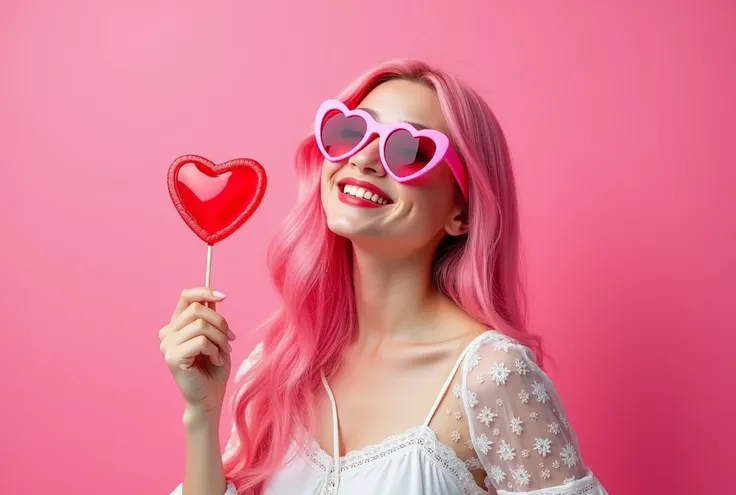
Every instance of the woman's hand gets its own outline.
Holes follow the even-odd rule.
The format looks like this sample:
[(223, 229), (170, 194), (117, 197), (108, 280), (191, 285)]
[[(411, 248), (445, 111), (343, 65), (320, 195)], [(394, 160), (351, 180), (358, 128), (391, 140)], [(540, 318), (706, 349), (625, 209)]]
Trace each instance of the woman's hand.
[(170, 321), (159, 331), (160, 349), (184, 398), (187, 411), (202, 413), (216, 412), (218, 416), (223, 403), (226, 385), (231, 367), (231, 347), (229, 341), (236, 339), (224, 317), (215, 310), (215, 303), (223, 300), (225, 295), (207, 288), (203, 287), (183, 290)]

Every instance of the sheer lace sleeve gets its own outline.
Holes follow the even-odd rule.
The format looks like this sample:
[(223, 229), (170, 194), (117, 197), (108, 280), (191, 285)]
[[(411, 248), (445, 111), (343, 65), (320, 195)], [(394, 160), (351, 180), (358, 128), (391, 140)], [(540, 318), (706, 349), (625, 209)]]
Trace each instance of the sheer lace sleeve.
[(549, 378), (537, 364), (530, 349), (496, 332), (492, 332), (471, 349), (463, 365), (462, 382), (462, 396), (468, 420), (472, 443), (479, 460), (486, 472), (486, 486), (495, 488), (498, 493), (524, 493), (538, 495), (602, 495), (607, 493), (580, 459), (577, 439), (565, 415), (562, 402)]
[[(262, 354), (262, 343), (258, 343), (246, 359), (242, 362), (237, 371), (235, 377), (237, 383), (244, 375), (260, 358)], [(234, 421), (231, 430), (222, 458), (224, 460), (233, 455), (238, 445), (238, 437)], [(237, 491), (234, 485), (229, 480), (226, 486), (226, 490), (223, 495), (237, 495)], [(183, 484), (179, 484), (170, 495), (183, 495)]]

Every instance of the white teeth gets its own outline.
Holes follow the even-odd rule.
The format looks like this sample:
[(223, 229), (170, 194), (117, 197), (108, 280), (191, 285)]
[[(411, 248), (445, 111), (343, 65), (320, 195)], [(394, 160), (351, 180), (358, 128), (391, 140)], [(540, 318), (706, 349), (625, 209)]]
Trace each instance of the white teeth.
[(345, 185), (342, 192), (361, 198), (366, 199), (378, 204), (384, 205), (389, 204), (387, 200), (381, 198), (379, 195), (366, 190), (366, 189), (352, 185)]

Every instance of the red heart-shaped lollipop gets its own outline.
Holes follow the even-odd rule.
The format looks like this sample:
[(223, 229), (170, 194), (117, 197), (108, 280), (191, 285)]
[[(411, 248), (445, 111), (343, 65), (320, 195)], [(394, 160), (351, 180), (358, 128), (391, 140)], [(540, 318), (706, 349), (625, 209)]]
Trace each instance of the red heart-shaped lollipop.
[(177, 210), (185, 222), (194, 233), (210, 246), (224, 239), (237, 230), (254, 212), (260, 204), (266, 189), (266, 173), (262, 166), (254, 160), (246, 158), (233, 159), (221, 164), (215, 164), (206, 158), (196, 155), (185, 155), (176, 159), (170, 166), (168, 176), (168, 187), (171, 198)]

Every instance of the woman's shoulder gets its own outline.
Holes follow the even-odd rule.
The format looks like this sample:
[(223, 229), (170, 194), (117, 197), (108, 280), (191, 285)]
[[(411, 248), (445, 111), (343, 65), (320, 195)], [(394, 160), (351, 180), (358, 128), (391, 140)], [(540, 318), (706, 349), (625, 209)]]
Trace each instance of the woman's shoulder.
[(481, 359), (490, 360), (494, 360), (498, 362), (509, 363), (515, 365), (517, 360), (530, 361), (536, 363), (536, 358), (534, 353), (531, 348), (519, 340), (511, 337), (495, 329), (487, 329), (473, 340), (468, 347), (466, 361), (470, 363), (471, 367), (477, 366)]
[(554, 386), (547, 375), (537, 363), (534, 352), (525, 344), (496, 330), (488, 330), (474, 340), (468, 348), (461, 370), (461, 378), (463, 385), (469, 392), (471, 407), (478, 401), (502, 401), (507, 396), (519, 396), (523, 398), (535, 391), (539, 392), (540, 402), (546, 402), (547, 391), (554, 391)]

